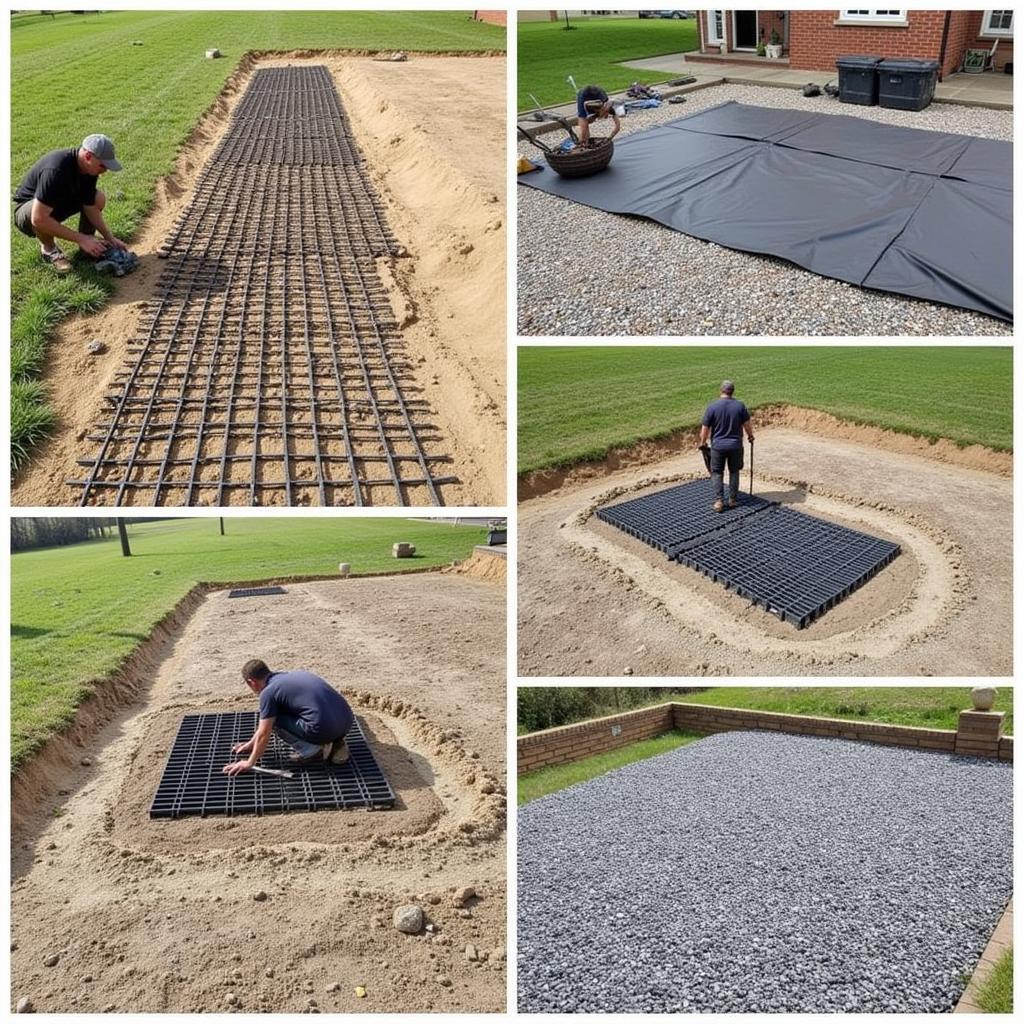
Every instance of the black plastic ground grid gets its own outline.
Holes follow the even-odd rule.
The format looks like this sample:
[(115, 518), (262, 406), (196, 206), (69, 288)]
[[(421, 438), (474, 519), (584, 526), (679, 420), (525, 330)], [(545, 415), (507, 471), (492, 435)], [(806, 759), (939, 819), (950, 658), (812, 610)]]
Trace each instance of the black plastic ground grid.
[(288, 593), (285, 589), (279, 586), (271, 586), (267, 587), (241, 588), (232, 589), (227, 596), (230, 598), (253, 597), (282, 595)]
[(739, 508), (715, 514), (710, 480), (704, 478), (597, 511), (598, 517), (714, 580), (800, 629), (846, 598), (899, 555), (899, 545), (761, 498), (741, 500)]
[(222, 815), (231, 816), (359, 808), (376, 809), (392, 808), (397, 797), (376, 761), (357, 718), (345, 739), (351, 753), (345, 765), (319, 763), (299, 767), (288, 760), (290, 750), (275, 735), (258, 766), (292, 772), (293, 779), (249, 771), (230, 777), (222, 773), (223, 766), (240, 758), (231, 752), (232, 745), (250, 739), (258, 724), (257, 712), (192, 714), (183, 717), (150, 809), (150, 818)]

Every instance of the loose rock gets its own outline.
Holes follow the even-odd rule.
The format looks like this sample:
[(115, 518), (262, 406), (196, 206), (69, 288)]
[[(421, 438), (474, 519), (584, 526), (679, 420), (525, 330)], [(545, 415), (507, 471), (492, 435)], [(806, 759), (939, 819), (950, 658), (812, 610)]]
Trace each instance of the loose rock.
[(424, 928), (424, 914), (422, 908), (416, 905), (406, 905), (395, 908), (392, 919), (393, 926), (399, 931), (408, 934), (417, 934)]

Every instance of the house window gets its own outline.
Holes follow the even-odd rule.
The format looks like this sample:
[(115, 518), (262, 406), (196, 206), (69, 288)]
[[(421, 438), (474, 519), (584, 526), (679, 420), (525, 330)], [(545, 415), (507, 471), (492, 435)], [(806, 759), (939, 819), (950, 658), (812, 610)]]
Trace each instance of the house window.
[(709, 10), (707, 14), (708, 36), (707, 40), (709, 44), (720, 44), (725, 41), (724, 26), (725, 18), (725, 14), (724, 10)]
[(982, 25), (982, 34), (1012, 37), (1013, 9), (1009, 10), (985, 10)]
[(884, 10), (862, 9), (860, 10), (844, 10), (840, 12), (842, 20), (851, 21), (863, 20), (878, 21), (906, 21), (906, 10)]

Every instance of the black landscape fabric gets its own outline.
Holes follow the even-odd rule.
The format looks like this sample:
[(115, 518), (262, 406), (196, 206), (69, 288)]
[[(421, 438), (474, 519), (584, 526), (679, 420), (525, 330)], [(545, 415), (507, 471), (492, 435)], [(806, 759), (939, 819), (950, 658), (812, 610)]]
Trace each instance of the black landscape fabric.
[(610, 168), (589, 178), (565, 179), (550, 171), (518, 178), (521, 184), (610, 212), (645, 217), (695, 237), (739, 250), (783, 258), (811, 271), (849, 283), (973, 310), (1012, 322), (1012, 143), (892, 126), (851, 116), (759, 107), (729, 102), (618, 141)]

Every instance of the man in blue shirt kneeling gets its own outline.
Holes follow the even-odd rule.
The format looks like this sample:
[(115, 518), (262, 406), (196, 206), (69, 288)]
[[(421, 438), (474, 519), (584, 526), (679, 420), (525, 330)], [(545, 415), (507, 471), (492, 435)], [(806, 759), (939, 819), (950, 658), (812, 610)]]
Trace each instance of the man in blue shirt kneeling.
[[(715, 495), (713, 510), (721, 513), (725, 507), (736, 508), (741, 473), (744, 463), (743, 438), (744, 431), (751, 443), (754, 439), (750, 415), (744, 403), (732, 397), (736, 385), (730, 380), (724, 380), (721, 385), (719, 398), (707, 406), (703, 417), (700, 435), (700, 446), (706, 445), (711, 437), (710, 469)], [(727, 466), (729, 471), (729, 490), (728, 503), (724, 503), (724, 471)]]
[(352, 709), (344, 697), (319, 676), (304, 670), (271, 672), (263, 660), (251, 659), (241, 668), (246, 685), (259, 697), (259, 727), (248, 741), (233, 746), (232, 753), (248, 754), (248, 758), (225, 765), (224, 774), (234, 775), (251, 769), (259, 760), (274, 734), (296, 752), (291, 757), (292, 762), (301, 765), (326, 762), (342, 765), (350, 754), (344, 738), (355, 720)]

